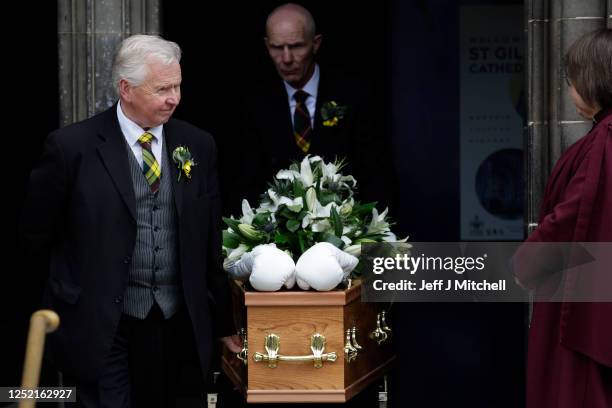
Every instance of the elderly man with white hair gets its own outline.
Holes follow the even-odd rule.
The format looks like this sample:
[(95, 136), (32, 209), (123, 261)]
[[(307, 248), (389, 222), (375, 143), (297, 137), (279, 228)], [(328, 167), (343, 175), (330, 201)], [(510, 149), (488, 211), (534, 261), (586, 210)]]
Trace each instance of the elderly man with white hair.
[(227, 279), (220, 267), (220, 216), (215, 144), (211, 135), (185, 122), (170, 118), (181, 99), (181, 51), (178, 45), (156, 36), (137, 35), (124, 39), (114, 61), (113, 78), (120, 100), (109, 109), (91, 118), (52, 132), (47, 138), (42, 158), (32, 172), (22, 220), (22, 237), (33, 258), (49, 256), (49, 265), (45, 304), (58, 312), (61, 320), (59, 330), (50, 336), (50, 356), (64, 375), (64, 386), (77, 386), (76, 397), (80, 407), (164, 407), (174, 405), (176, 382), (181, 352), (194, 343), (203, 373), (208, 369), (214, 335), (221, 338), (234, 353), (240, 350), (233, 328)]

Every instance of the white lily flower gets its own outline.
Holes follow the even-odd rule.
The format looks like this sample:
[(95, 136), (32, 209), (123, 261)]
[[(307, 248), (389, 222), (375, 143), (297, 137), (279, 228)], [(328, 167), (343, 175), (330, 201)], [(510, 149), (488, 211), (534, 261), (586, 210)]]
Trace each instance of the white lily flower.
[(384, 242), (395, 242), (397, 241), (397, 237), (393, 232), (389, 231), (388, 231), (382, 238)]
[(300, 167), (300, 177), (303, 184), (305, 188), (312, 186), (314, 182), (314, 178), (310, 164), (310, 161), (308, 155), (302, 161)]
[(228, 247), (227, 252), (227, 256), (226, 260), (229, 261), (236, 261), (241, 258), (243, 254), (247, 252), (248, 248), (248, 246), (244, 244), (240, 244), (237, 248), (229, 249)]
[(349, 235), (354, 237), (358, 237), (360, 230), (359, 232), (359, 227), (354, 225), (343, 225), (342, 235), (342, 239), (346, 238), (352, 242), (347, 243), (348, 246), (352, 243), (353, 239), (349, 238), (348, 239)]
[(383, 233), (389, 231), (389, 223), (384, 220), (386, 216), (388, 211), (387, 207), (379, 216), (377, 209), (373, 207), (372, 212), (372, 219), (367, 229), (367, 233), (370, 234)]
[(328, 203), (324, 208), (316, 198), (312, 210), (309, 209), (307, 213), (304, 217), (302, 221), (302, 228), (306, 228), (312, 221), (319, 219), (325, 219), (330, 217), (332, 207), (337, 207), (337, 205), (333, 202)]
[(305, 195), (306, 197), (306, 204), (307, 210), (312, 211), (314, 211), (319, 203), (317, 198), (315, 189), (312, 187), (307, 190), (307, 191)]
[(246, 199), (242, 199), (242, 211), (243, 215), (239, 220), (241, 223), (252, 224), (253, 219), (255, 216), (255, 214), (252, 209), (250, 205)]
[(292, 182), (296, 180), (300, 181), (305, 188), (311, 187), (314, 183), (314, 177), (311, 166), (311, 163), (315, 163), (322, 160), (319, 156), (315, 156), (311, 157), (307, 155), (300, 164), (300, 171), (292, 170), (291, 169), (281, 170), (274, 176), (278, 179), (286, 179)]
[(322, 164), (321, 167), (322, 173), (322, 177), (323, 179), (327, 179), (332, 181), (336, 181), (339, 177), (337, 174), (338, 169), (336, 165), (333, 163), (328, 163), (326, 164)]
[(285, 204), (292, 212), (298, 212), (302, 210), (303, 206), (303, 202), (302, 197), (298, 197), (292, 200), (289, 198), (284, 196), (280, 196), (275, 192), (271, 189), (268, 189), (268, 195), (272, 203), (263, 203), (259, 208), (264, 211), (268, 211), (272, 213), (276, 212), (279, 206)]
[(331, 225), (329, 221), (330, 220), (325, 219), (324, 220), (320, 220), (313, 223), (311, 227), (312, 231), (315, 232), (323, 232), (328, 230), (331, 229)]
[(343, 251), (357, 257), (359, 257), (361, 253), (361, 245), (359, 244), (353, 244), (355, 245), (351, 245), (344, 248)]
[(347, 175), (340, 177), (339, 181), (344, 184), (348, 186), (350, 188), (354, 188), (357, 184), (357, 180), (351, 175)]
[(382, 238), (384, 242), (391, 242), (406, 243), (408, 239), (408, 236), (402, 239), (398, 239), (396, 235), (393, 232), (389, 231), (388, 231)]
[(297, 179), (300, 179), (300, 173), (294, 170), (287, 169), (289, 170), (281, 170), (277, 173), (275, 177), (278, 179), (284, 179), (289, 180), (292, 182)]

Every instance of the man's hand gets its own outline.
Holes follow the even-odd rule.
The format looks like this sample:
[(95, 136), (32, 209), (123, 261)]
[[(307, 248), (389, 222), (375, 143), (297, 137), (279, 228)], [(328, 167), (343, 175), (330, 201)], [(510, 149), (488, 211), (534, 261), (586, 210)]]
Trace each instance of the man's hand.
[(234, 353), (239, 353), (242, 349), (242, 343), (239, 336), (237, 335), (230, 335), (232, 336), (228, 336), (220, 338), (221, 341), (225, 346), (228, 350)]

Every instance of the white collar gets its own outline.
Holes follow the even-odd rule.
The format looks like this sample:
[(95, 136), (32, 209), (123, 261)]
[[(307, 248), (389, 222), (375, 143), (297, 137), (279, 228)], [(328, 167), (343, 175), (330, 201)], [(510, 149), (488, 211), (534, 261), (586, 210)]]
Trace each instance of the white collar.
[[(312, 75), (310, 79), (304, 86), (302, 90), (306, 92), (316, 100), (317, 96), (319, 80), (320, 76), (320, 71), (318, 65), (319, 64), (315, 64), (314, 70)], [(299, 90), (293, 87), (285, 81), (284, 82), (285, 88), (290, 100), (293, 98), (294, 93)]]
[[(120, 127), (129, 145), (132, 146), (138, 144), (138, 140), (141, 135), (146, 131), (133, 121), (126, 116), (122, 110), (120, 100), (117, 104), (117, 115)], [(154, 135), (157, 141), (161, 143), (163, 134), (163, 124), (150, 129), (146, 132), (150, 133)]]

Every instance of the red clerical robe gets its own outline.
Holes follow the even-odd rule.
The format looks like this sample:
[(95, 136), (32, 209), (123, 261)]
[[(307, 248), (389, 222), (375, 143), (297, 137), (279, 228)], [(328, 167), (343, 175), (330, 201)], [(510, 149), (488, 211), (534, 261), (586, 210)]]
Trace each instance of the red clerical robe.
[[(529, 335), (527, 386), (527, 408), (612, 408), (612, 303), (579, 302), (535, 302)], [(567, 149), (557, 163), (549, 178), (543, 199), (538, 228), (528, 237), (527, 242), (612, 242), (612, 107), (599, 112), (595, 118), (595, 124), (589, 133)], [(515, 273), (520, 282), (528, 287), (536, 289), (536, 293), (553, 293), (561, 284), (566, 295), (571, 288), (573, 276), (568, 271), (565, 280), (560, 279), (560, 273), (537, 271), (527, 266), (530, 261), (521, 248), (515, 258)], [(611, 266), (605, 271), (612, 274)]]

